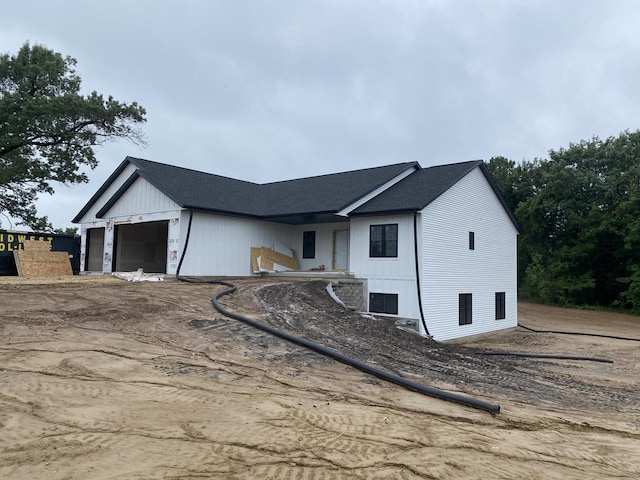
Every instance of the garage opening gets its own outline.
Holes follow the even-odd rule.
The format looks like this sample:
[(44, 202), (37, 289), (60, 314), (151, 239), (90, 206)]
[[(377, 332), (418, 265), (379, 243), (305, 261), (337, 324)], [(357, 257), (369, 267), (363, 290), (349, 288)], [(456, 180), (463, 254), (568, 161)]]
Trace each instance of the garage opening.
[(84, 270), (88, 272), (103, 272), (103, 256), (104, 248), (105, 228), (94, 228), (87, 230), (86, 239), (85, 264)]
[(120, 225), (116, 225), (114, 240), (114, 271), (135, 271), (141, 268), (148, 273), (166, 273), (168, 229), (168, 221), (159, 221), (144, 223)]

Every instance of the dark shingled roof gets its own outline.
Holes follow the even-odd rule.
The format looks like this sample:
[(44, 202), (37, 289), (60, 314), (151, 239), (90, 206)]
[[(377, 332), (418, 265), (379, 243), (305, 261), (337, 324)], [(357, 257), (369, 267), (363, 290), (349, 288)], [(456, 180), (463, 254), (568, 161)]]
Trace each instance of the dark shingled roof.
[(326, 175), (262, 184), (258, 184), (128, 156), (73, 220), (77, 223), (125, 168), (130, 163), (137, 167), (137, 171), (97, 214), (102, 216), (109, 209), (139, 175), (182, 207), (236, 215), (285, 221), (287, 217), (316, 217), (320, 214), (334, 214), (409, 169), (420, 169), (418, 162), (411, 162)]
[(446, 165), (435, 166), (422, 169), (415, 172), (356, 209), (350, 213), (350, 216), (397, 213), (406, 212), (415, 212), (423, 209), (477, 167), (482, 172), (516, 228), (522, 234), (520, 225), (508, 206), (495, 181), (482, 160), (478, 160)]
[(283, 216), (309, 213), (338, 212), (364, 196), (372, 192), (408, 169), (421, 168), (416, 162), (411, 162), (386, 166), (286, 181), (270, 183), (262, 185), (266, 208), (263, 212), (263, 216)]
[(424, 208), (475, 168), (484, 163), (480, 160), (425, 168), (412, 174), (363, 205), (351, 212), (352, 215), (365, 215), (379, 213), (417, 211)]
[(253, 183), (179, 167), (159, 163), (131, 157), (127, 157), (138, 169), (140, 176), (145, 179), (182, 207), (250, 216), (260, 216), (260, 211), (262, 204), (260, 185)]
[(431, 167), (422, 169), (417, 161), (319, 176), (262, 184), (258, 184), (132, 157), (127, 157), (72, 221), (78, 223), (129, 164), (135, 165), (136, 170), (114, 195), (107, 201), (97, 213), (98, 218), (105, 215), (137, 178), (142, 177), (183, 208), (222, 213), (294, 224), (337, 220), (335, 214), (367, 195), (407, 170), (412, 170), (411, 174), (351, 212), (350, 216), (420, 211), (475, 168), (480, 168), (518, 230), (521, 231), (517, 221), (508, 207), (495, 182), (481, 160)]

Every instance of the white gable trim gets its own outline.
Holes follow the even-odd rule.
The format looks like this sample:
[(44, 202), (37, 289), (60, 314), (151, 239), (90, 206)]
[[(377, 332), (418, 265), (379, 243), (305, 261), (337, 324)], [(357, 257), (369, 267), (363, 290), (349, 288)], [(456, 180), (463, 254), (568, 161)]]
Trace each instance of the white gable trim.
[(85, 214), (81, 217), (77, 223), (84, 224), (94, 222), (100, 222), (103, 220), (95, 215), (99, 212), (106, 203), (121, 187), (137, 169), (135, 165), (129, 163), (112, 183), (108, 187), (104, 192), (94, 203)]
[(127, 189), (104, 214), (104, 217), (116, 217), (134, 215), (141, 213), (149, 214), (161, 212), (181, 210), (181, 207), (153, 185), (143, 178), (138, 176)]
[(408, 176), (417, 170), (417, 167), (413, 166), (395, 177), (370, 193), (362, 197), (353, 203), (349, 205), (336, 214), (340, 216), (348, 216), (351, 212), (388, 189)]

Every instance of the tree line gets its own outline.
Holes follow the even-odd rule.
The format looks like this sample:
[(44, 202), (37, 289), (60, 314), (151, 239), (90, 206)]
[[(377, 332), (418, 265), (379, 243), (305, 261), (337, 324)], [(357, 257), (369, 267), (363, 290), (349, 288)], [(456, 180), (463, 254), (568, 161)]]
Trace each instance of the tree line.
[(640, 131), (625, 131), (617, 136), (602, 140), (596, 137), (549, 152), (549, 158), (517, 163), (504, 157), (492, 157), (487, 165), (523, 229), (519, 242), (518, 275), (520, 298), (545, 303), (563, 305), (584, 305), (625, 309), (640, 312)]

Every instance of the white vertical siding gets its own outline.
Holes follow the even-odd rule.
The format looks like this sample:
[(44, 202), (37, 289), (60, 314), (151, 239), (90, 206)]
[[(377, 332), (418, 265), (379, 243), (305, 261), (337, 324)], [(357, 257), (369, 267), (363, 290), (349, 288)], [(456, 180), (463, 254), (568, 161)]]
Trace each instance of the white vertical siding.
[[(324, 264), (326, 270), (331, 270), (333, 259), (333, 232), (339, 230), (349, 230), (350, 227), (348, 222), (337, 222), (335, 223), (307, 224), (293, 227), (294, 243), (292, 247), (296, 252), (300, 265), (301, 270), (309, 270), (317, 268)], [(303, 249), (303, 231), (316, 231), (316, 241), (315, 258), (307, 259), (302, 259)]]
[(181, 207), (143, 178), (139, 177), (127, 190), (108, 211), (104, 216), (115, 217), (133, 215), (141, 213), (152, 213), (177, 210)]
[[(250, 248), (264, 246), (272, 248), (276, 241), (293, 248), (294, 242), (293, 228), (287, 225), (229, 216), (200, 213), (194, 213), (189, 242), (181, 269), (181, 275), (206, 276), (243, 276), (252, 275), (250, 256)], [(185, 238), (188, 221), (188, 213), (184, 212), (181, 224), (181, 238)], [(181, 241), (181, 251), (185, 243)]]
[[(367, 279), (367, 303), (369, 293), (398, 294), (398, 316), (405, 318), (419, 318), (419, 313), (415, 276), (414, 231), (412, 215), (390, 215), (388, 216), (356, 217), (351, 219), (350, 250), (350, 270), (359, 278)], [(369, 258), (370, 232), (370, 226), (380, 224), (398, 224), (398, 256), (394, 258)]]
[[(516, 257), (517, 231), (480, 169), (476, 168), (424, 209), (421, 214), (421, 286), (423, 309), (429, 333), (437, 340), (444, 340), (517, 326)], [(472, 324), (459, 326), (458, 295), (462, 293), (471, 293), (473, 306)], [(495, 320), (495, 292), (506, 292), (506, 319)], [(475, 250), (469, 250), (469, 231), (475, 232)]]
[(90, 222), (101, 221), (95, 215), (115, 193), (122, 185), (137, 169), (134, 164), (129, 164), (120, 174), (102, 195), (79, 221), (80, 224), (84, 224)]

